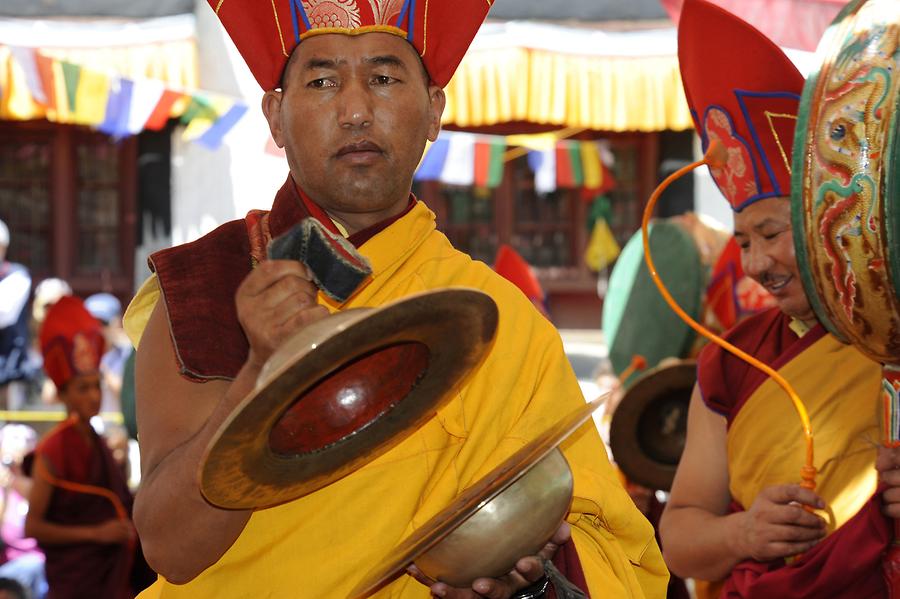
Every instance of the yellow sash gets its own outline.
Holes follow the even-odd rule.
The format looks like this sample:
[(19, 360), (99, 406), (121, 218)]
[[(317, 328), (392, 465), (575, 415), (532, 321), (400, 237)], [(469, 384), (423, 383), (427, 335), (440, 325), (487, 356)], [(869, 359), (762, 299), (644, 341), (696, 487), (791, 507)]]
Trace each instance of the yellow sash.
[[(826, 517), (830, 533), (851, 518), (875, 492), (877, 480), (874, 464), (879, 437), (879, 392), (881, 380), (880, 366), (863, 355), (852, 346), (842, 344), (830, 335), (826, 335), (779, 370), (794, 387), (809, 411), (815, 442), (815, 465), (818, 470), (816, 491), (828, 505)], [(731, 496), (745, 508), (749, 508), (762, 488), (776, 484), (798, 483), (805, 456), (805, 445), (800, 421), (786, 393), (772, 380), (768, 378), (748, 399), (735, 418), (728, 433), (727, 444)]]

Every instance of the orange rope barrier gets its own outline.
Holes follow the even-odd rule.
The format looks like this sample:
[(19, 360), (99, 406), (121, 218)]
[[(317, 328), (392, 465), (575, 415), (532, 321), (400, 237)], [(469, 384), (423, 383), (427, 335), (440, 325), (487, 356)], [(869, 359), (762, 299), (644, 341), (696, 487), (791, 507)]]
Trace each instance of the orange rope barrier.
[(678, 170), (665, 179), (652, 193), (644, 210), (642, 221), (642, 236), (645, 260), (650, 274), (664, 299), (676, 314), (697, 332), (736, 356), (764, 372), (787, 392), (801, 420), (806, 444), (806, 459), (801, 471), (801, 486), (814, 490), (816, 485), (815, 479), (817, 471), (814, 465), (814, 454), (813, 433), (807, 410), (792, 386), (774, 369), (721, 338), (691, 318), (676, 302), (659, 277), (653, 262), (650, 249), (648, 224), (660, 195), (675, 180), (702, 165), (718, 166), (724, 163), (726, 159), (724, 148), (717, 141), (713, 140), (703, 158)]

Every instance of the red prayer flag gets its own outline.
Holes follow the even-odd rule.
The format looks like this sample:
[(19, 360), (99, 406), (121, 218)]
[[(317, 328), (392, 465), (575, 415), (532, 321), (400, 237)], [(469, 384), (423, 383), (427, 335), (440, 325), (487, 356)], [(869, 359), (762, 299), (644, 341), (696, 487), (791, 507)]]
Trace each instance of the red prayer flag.
[(488, 176), (490, 165), (490, 144), (484, 141), (478, 140), (474, 146), (474, 165), (475, 169), (474, 184), (477, 187), (487, 187)]
[(557, 182), (558, 187), (570, 188), (575, 187), (575, 182), (572, 163), (571, 154), (568, 149), (562, 143), (558, 143), (556, 147), (556, 160)]
[(164, 127), (170, 116), (173, 105), (184, 96), (182, 93), (166, 89), (163, 93), (147, 121), (144, 128), (149, 130), (158, 131)]
[(56, 89), (53, 71), (53, 59), (36, 52), (36, 61), (38, 73), (40, 78), (46, 95), (47, 101), (46, 106), (53, 111), (57, 109)]

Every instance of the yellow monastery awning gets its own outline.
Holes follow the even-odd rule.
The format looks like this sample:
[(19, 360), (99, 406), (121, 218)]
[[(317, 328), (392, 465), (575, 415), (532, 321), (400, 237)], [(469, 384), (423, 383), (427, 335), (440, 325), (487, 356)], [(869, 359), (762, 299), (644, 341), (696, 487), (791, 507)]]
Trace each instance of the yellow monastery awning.
[[(518, 122), (609, 131), (654, 131), (691, 129), (692, 123), (682, 87), (674, 44), (674, 29), (613, 34), (533, 24), (507, 23), (484, 28), (446, 89), (447, 103), (443, 122), (460, 127), (482, 127), (511, 122)], [(543, 40), (540, 47), (533, 40)]]

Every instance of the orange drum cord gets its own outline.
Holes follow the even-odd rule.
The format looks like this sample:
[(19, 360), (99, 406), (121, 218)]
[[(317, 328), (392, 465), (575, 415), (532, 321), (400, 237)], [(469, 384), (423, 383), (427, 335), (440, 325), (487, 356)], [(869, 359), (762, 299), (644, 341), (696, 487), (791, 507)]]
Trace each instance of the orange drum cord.
[(641, 354), (635, 354), (632, 359), (628, 367), (625, 368), (618, 378), (620, 383), (624, 384), (630, 376), (636, 372), (646, 369), (647, 365), (646, 359)]
[(644, 210), (642, 221), (642, 235), (645, 260), (650, 274), (664, 299), (676, 314), (697, 332), (731, 353), (765, 373), (784, 389), (790, 398), (801, 420), (806, 446), (806, 459), (801, 471), (802, 487), (814, 490), (816, 485), (815, 479), (817, 471), (814, 465), (814, 452), (813, 433), (807, 410), (791, 385), (777, 372), (769, 366), (726, 341), (694, 320), (676, 303), (660, 278), (653, 263), (649, 242), (649, 232), (648, 225), (659, 197), (672, 182), (700, 166), (707, 165), (714, 167), (724, 164), (726, 159), (724, 147), (718, 142), (713, 140), (702, 159), (678, 170), (665, 179), (652, 193)]

